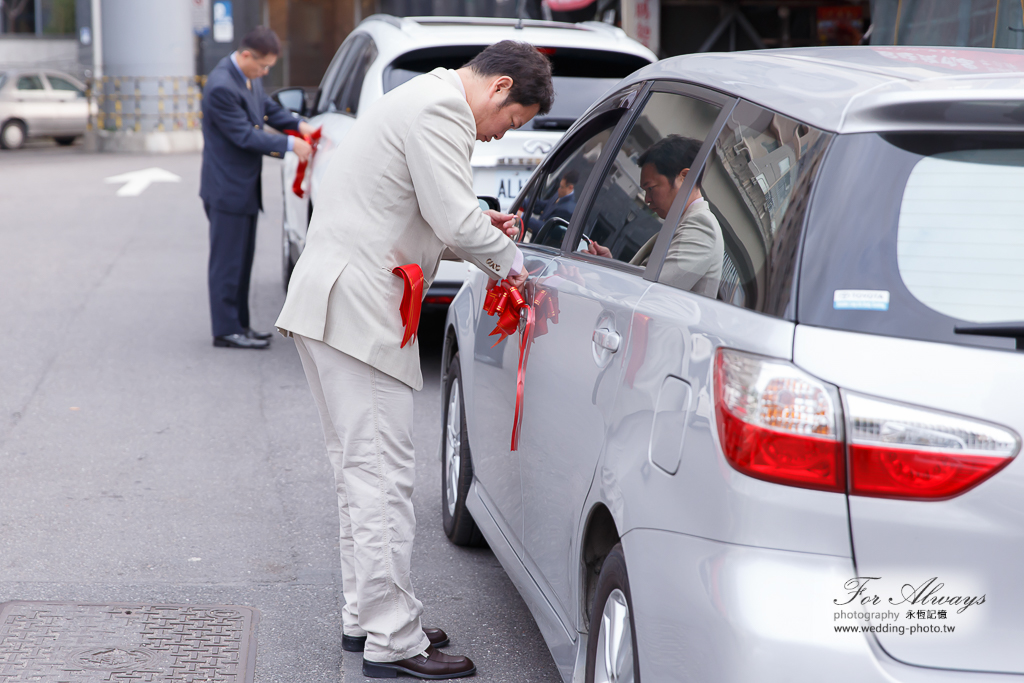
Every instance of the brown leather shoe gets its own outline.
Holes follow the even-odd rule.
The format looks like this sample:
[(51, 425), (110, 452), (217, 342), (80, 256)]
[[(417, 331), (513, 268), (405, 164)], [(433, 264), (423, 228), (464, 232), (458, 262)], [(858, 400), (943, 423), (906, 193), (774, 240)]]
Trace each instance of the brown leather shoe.
[(426, 656), (420, 655), (393, 662), (373, 662), (363, 659), (362, 670), (363, 675), (372, 678), (393, 678), (403, 674), (424, 679), (439, 680), (469, 676), (476, 673), (476, 667), (469, 658), (462, 656), (452, 656), (444, 654), (431, 646), (426, 649)]
[[(443, 630), (438, 628), (428, 628), (424, 627), (423, 630), (429, 641), (431, 646), (438, 648), (446, 647), (450, 642), (449, 638)], [(342, 640), (342, 649), (349, 652), (361, 652), (365, 649), (366, 636), (359, 637), (344, 635), (343, 633)]]

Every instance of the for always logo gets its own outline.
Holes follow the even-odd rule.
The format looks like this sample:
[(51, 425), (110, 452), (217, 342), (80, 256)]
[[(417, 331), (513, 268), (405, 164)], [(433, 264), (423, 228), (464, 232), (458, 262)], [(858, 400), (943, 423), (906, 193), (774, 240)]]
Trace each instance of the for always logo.
[(532, 139), (524, 142), (523, 147), (525, 152), (532, 154), (537, 154), (546, 155), (554, 145), (552, 143), (544, 140)]

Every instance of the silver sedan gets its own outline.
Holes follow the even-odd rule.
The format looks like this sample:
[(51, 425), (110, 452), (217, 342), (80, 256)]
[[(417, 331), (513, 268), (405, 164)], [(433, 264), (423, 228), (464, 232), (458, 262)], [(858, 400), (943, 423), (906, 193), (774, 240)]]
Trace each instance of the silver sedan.
[(28, 138), (51, 137), (60, 145), (69, 145), (86, 130), (89, 114), (89, 105), (85, 95), (85, 86), (73, 76), (60, 72), (44, 70), (0, 70), (0, 147), (7, 149), (19, 149)]
[[(457, 545), (486, 541), (530, 607), (565, 682), (707, 682), (994, 683), (1024, 676), (1024, 592), (1020, 578), (1024, 530), (1024, 463), (1020, 459), (1024, 367), (1024, 63), (1017, 51), (902, 47), (786, 49), (684, 56), (657, 63), (630, 76), (578, 120), (540, 165), (511, 208), (524, 212), (524, 264), (530, 275), (521, 299), (492, 289), (482, 271), (470, 276), (448, 310), (443, 370), (442, 514), (445, 532)], [(579, 195), (564, 193), (569, 178)]]

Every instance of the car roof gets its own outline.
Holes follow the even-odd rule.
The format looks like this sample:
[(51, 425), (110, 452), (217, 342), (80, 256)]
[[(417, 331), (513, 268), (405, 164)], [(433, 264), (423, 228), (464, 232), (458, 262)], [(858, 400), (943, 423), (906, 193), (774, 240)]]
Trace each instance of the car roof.
[(530, 20), (523, 20), (521, 28), (517, 28), (518, 21), (514, 19), (457, 17), (396, 17), (389, 15), (372, 15), (359, 24), (357, 30), (368, 32), (373, 36), (379, 50), (389, 63), (398, 54), (421, 48), (450, 45), (485, 45), (508, 39), (515, 39), (546, 47), (596, 49), (626, 53), (639, 56), (653, 62), (658, 58), (652, 52), (616, 27), (598, 22), (567, 23)]
[(633, 73), (624, 83), (653, 79), (680, 80), (707, 86), (756, 103), (821, 129), (840, 133), (912, 130), (1024, 130), (1024, 52), (996, 49), (856, 46), (691, 54), (667, 59)]

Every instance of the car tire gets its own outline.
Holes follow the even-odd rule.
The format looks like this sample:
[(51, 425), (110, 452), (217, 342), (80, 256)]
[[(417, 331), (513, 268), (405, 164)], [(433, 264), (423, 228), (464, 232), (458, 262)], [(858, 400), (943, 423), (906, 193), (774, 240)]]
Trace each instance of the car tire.
[(27, 136), (26, 126), (20, 121), (13, 120), (5, 122), (0, 130), (0, 148), (14, 150), (22, 147)]
[(292, 256), (294, 248), (288, 234), (287, 230), (283, 225), (282, 232), (282, 273), (284, 290), (287, 294), (290, 278), (294, 269), (294, 260)]
[(57, 144), (61, 146), (71, 146), (74, 142), (77, 136), (62, 136), (58, 137), (53, 138)]
[(604, 559), (597, 582), (591, 614), (586, 663), (586, 683), (640, 683), (634, 616), (625, 559), (621, 544), (616, 544)]
[(455, 545), (466, 546), (484, 545), (484, 539), (465, 504), (473, 477), (472, 463), (467, 435), (467, 425), (459, 354), (457, 352), (451, 361), (444, 385), (444, 431), (442, 451), (442, 519), (444, 532)]

